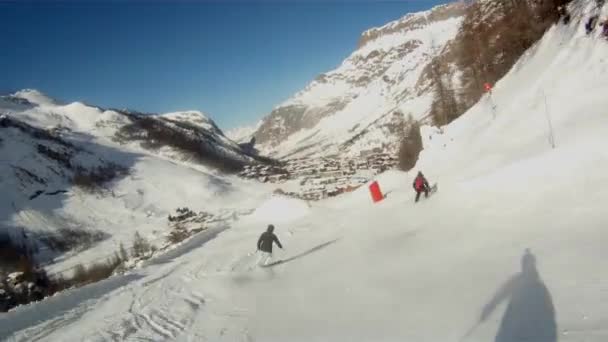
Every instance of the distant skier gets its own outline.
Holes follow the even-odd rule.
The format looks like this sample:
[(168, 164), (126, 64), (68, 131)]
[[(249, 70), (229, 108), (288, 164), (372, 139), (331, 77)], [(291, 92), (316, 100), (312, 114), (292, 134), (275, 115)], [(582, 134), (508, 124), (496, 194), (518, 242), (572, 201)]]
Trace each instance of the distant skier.
[(418, 174), (413, 183), (413, 187), (417, 194), (416, 195), (415, 202), (418, 202), (421, 194), (423, 191), (425, 194), (425, 198), (428, 198), (430, 187), (428, 182), (422, 173), (419, 170)]
[(283, 247), (280, 242), (276, 235), (273, 233), (274, 229), (274, 225), (269, 224), (266, 232), (262, 233), (258, 240), (257, 244), (257, 248), (260, 253), (260, 256), (257, 262), (258, 265), (266, 265), (271, 261), (272, 255), (273, 243), (276, 243), (281, 250)]
[(585, 25), (585, 27), (587, 35), (591, 34), (595, 28), (596, 25), (598, 20), (598, 15), (594, 15), (589, 18)]

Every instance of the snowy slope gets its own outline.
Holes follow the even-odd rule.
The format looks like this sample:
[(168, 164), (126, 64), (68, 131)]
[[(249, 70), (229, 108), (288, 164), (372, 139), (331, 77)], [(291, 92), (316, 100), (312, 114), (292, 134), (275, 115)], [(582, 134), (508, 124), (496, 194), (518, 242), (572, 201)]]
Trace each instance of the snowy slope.
[(58, 105), (58, 101), (51, 98), (37, 90), (33, 89), (23, 89), (13, 94), (13, 98), (18, 98), (26, 100), (32, 104), (41, 105), (41, 106)]
[(172, 120), (191, 123), (196, 126), (207, 130), (214, 131), (219, 131), (219, 129), (212, 120), (207, 117), (206, 115), (199, 111), (186, 111), (182, 112), (177, 112), (162, 114), (161, 116), (167, 119)]
[[(410, 185), (413, 175), (391, 171), (377, 179), (388, 197), (380, 204), (372, 205), (366, 189), (310, 206), (305, 203), (274, 198), (260, 205), (258, 210), (221, 233), (211, 232), (167, 258), (155, 260), (139, 271), (51, 298), (35, 306), (19, 308), (0, 318), (0, 335), (14, 341), (49, 340), (304, 341), (576, 341), (606, 341), (608, 337), (608, 285), (603, 272), (608, 240), (608, 219), (604, 207), (608, 200), (607, 115), (608, 43), (597, 34), (588, 38), (580, 24), (593, 11), (590, 1), (574, 1), (572, 26), (556, 26), (495, 86), (494, 97), (499, 114), (493, 120), (489, 103), (484, 100), (427, 142), (417, 169), (423, 169), (431, 181), (439, 181), (439, 193), (415, 205)], [(255, 241), (266, 223), (279, 221), (276, 232), (286, 248), (275, 253), (284, 263), (265, 269), (253, 268)], [(543, 92), (552, 122), (556, 147), (549, 146)], [(608, 16), (608, 6), (604, 6), (602, 17)]]
[(423, 71), (428, 64), (456, 34), (460, 26), (465, 7), (463, 3), (458, 2), (440, 6), (428, 11), (408, 15), (387, 25), (364, 32), (358, 48), (336, 69), (319, 76), (304, 89), (277, 107), (259, 123), (255, 132), (258, 148), (265, 153), (283, 157), (293, 157), (336, 154), (349, 155), (358, 155), (360, 151), (370, 150), (375, 147), (384, 147), (393, 151), (403, 134), (407, 118), (423, 119), (428, 113), (432, 99), (432, 89), (423, 86), (424, 76)]
[[(79, 103), (61, 104), (34, 90), (26, 90), (0, 97), (0, 171), (0, 187), (4, 190), (0, 203), (0, 235), (9, 234), (14, 240), (21, 241), (22, 229), (34, 240), (27, 245), (40, 247), (42, 251), (36, 257), (42, 262), (55, 261), (48, 268), (53, 271), (65, 269), (78, 263), (98, 259), (114, 252), (120, 243), (129, 246), (136, 230), (151, 241), (163, 240), (168, 231), (167, 216), (179, 207), (188, 207), (196, 212), (203, 211), (214, 214), (252, 210), (255, 202), (271, 191), (264, 186), (251, 185), (246, 188), (238, 178), (225, 175), (196, 158), (195, 152), (180, 149), (180, 145), (162, 144), (158, 147), (151, 145), (157, 137), (141, 135), (146, 131), (135, 126), (126, 132), (135, 134), (138, 139), (125, 139), (125, 128), (133, 126), (140, 117), (156, 123), (165, 129), (174, 140), (189, 142), (207, 156), (216, 152), (218, 162), (257, 162), (255, 158), (244, 153), (237, 144), (225, 137), (216, 124), (202, 113), (193, 111), (144, 116), (125, 111), (107, 110)], [(83, 251), (76, 250), (66, 254), (46, 250), (40, 239), (51, 236), (65, 228), (103, 233), (104, 240)], [(74, 185), (74, 178), (81, 173), (93, 172), (100, 167), (122, 169), (118, 175), (94, 192)]]

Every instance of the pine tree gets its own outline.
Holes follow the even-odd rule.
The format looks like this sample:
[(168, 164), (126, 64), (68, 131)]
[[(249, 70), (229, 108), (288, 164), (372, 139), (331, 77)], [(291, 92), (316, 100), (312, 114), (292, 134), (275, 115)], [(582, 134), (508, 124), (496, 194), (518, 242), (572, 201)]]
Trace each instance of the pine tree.
[(147, 255), (152, 249), (152, 248), (148, 241), (140, 235), (138, 231), (136, 231), (135, 234), (133, 242), (132, 255), (135, 258), (143, 257)]
[(408, 120), (408, 127), (405, 138), (402, 141), (399, 150), (398, 155), (399, 167), (401, 170), (408, 171), (415, 166), (419, 155), (423, 148), (419, 124), (410, 116)]
[(128, 260), (128, 254), (122, 242), (121, 241), (119, 248), (119, 253), (120, 259), (124, 262)]

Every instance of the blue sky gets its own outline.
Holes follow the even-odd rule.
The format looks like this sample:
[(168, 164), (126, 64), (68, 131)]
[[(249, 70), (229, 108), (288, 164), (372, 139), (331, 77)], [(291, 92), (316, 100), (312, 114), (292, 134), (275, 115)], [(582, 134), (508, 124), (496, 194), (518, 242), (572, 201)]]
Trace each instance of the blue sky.
[(164, 112), (189, 109), (197, 109), (207, 113), (224, 129), (254, 123), (278, 104), (299, 90), (320, 73), (333, 69), (354, 50), (362, 31), (398, 18), (409, 12), (422, 10), (447, 1), (443, 0), (379, 1), (305, 1), (301, 0), (271, 1), (227, 1), (129, 2), (116, 0), (107, 2), (96, 1), (0, 2), (0, 36), (3, 50), (0, 54), (0, 92), (5, 93), (24, 88), (35, 88), (63, 101), (81, 101), (105, 107), (129, 108), (150, 112)]

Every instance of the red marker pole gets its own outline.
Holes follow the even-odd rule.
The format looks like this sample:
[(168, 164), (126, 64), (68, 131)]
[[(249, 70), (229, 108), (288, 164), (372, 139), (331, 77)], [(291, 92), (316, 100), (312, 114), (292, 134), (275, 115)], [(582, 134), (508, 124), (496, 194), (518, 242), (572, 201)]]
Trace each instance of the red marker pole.
[(374, 203), (381, 202), (384, 198), (379, 185), (377, 181), (374, 181), (374, 182), (370, 184), (369, 188), (372, 199)]
[(492, 85), (489, 83), (485, 83), (484, 85), (485, 91), (491, 94), (492, 90)]

